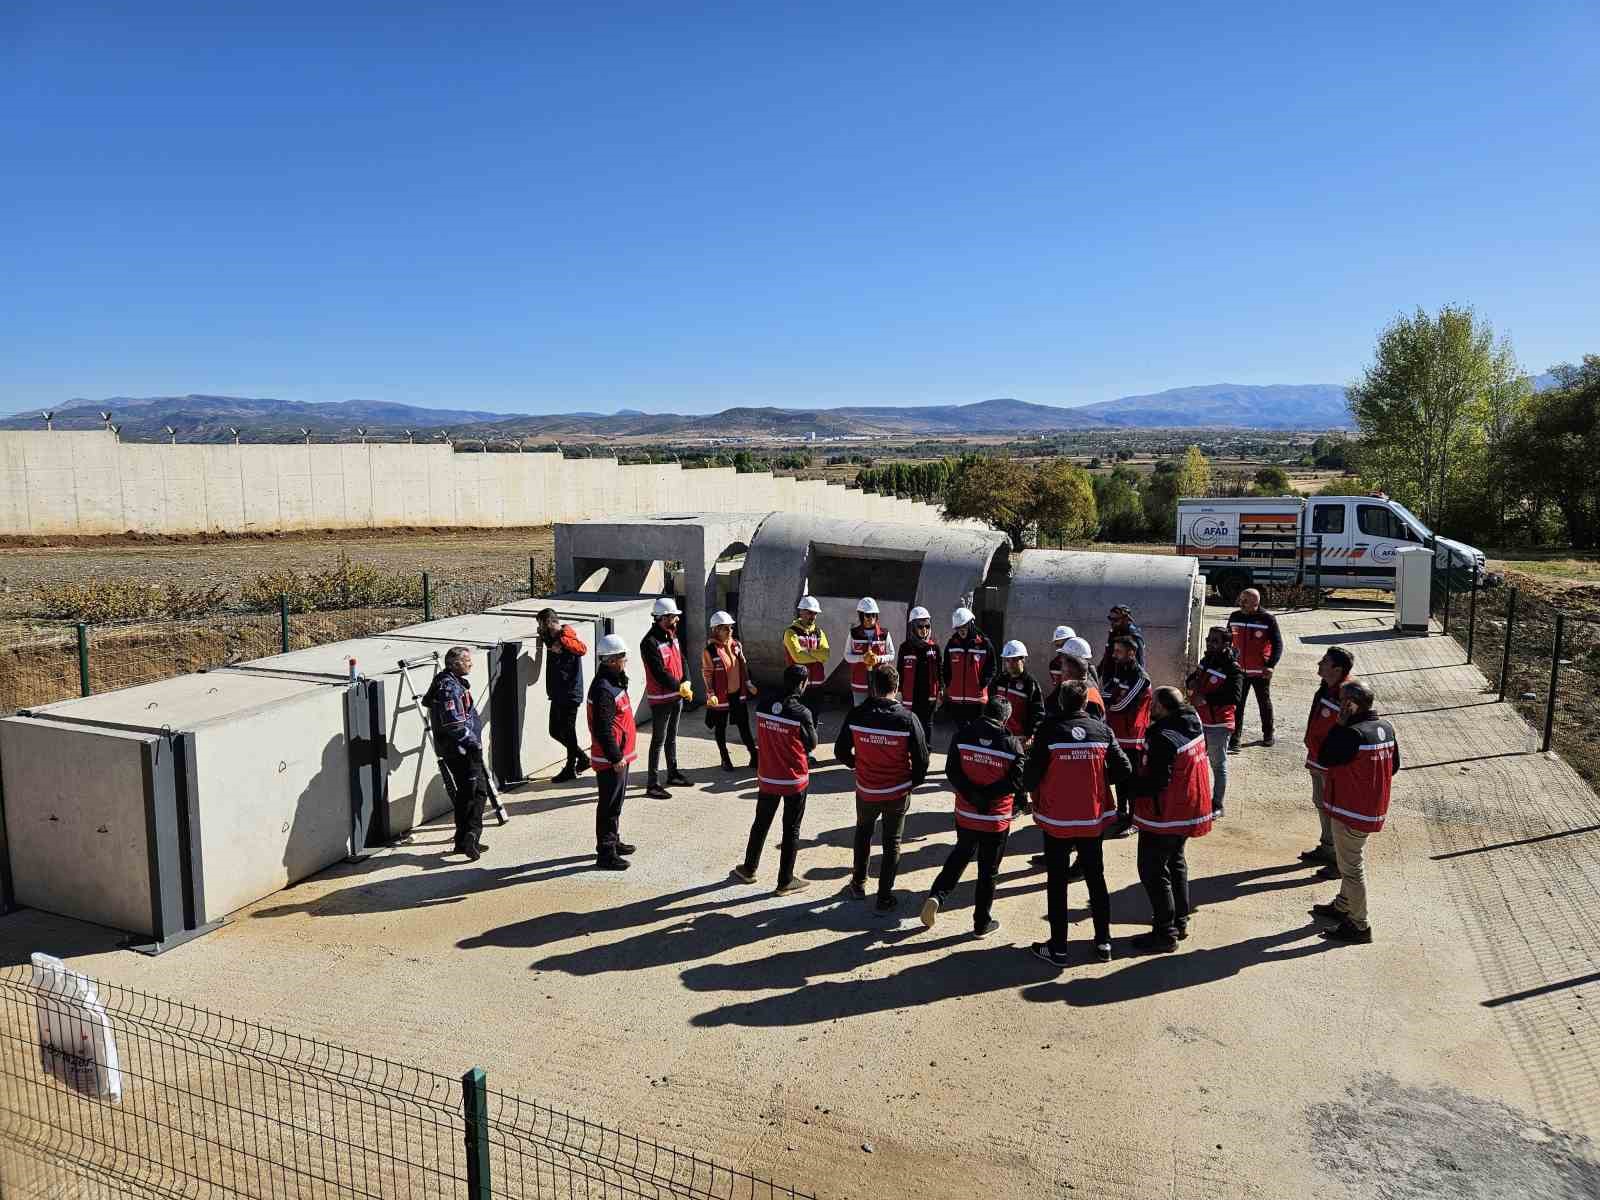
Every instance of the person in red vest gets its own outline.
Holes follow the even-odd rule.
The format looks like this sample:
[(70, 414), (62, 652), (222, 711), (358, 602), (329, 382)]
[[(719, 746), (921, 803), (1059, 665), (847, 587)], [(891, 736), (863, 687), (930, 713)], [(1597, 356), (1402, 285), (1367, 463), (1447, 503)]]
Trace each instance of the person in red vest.
[(1006, 699), (1009, 706), (1007, 731), (1021, 740), (1025, 749), (1043, 716), (1044, 696), (1041, 686), (1027, 671), (1027, 649), (1024, 643), (1014, 639), (1005, 643), (1001, 652), (1002, 668), (995, 682), (994, 691)]
[(1188, 697), (1202, 720), (1213, 779), (1212, 803), (1215, 819), (1223, 818), (1228, 776), (1227, 757), (1238, 705), (1242, 702), (1243, 678), (1232, 648), (1230, 631), (1221, 625), (1208, 630), (1205, 654), (1187, 680)]
[(1392, 776), (1401, 768), (1398, 741), (1391, 723), (1372, 711), (1376, 696), (1363, 681), (1346, 681), (1340, 690), (1341, 712), (1338, 724), (1324, 738), (1315, 756), (1326, 774), (1322, 805), (1332, 819), (1337, 862), (1342, 881), (1340, 892), (1330, 903), (1312, 906), (1313, 916), (1336, 923), (1323, 935), (1331, 940), (1356, 944), (1372, 943), (1364, 868), (1365, 843), (1369, 835), (1382, 831), (1389, 806)]
[[(1100, 684), (1106, 706), (1106, 720), (1137, 771), (1141, 767), (1146, 746), (1146, 731), (1151, 719), (1151, 681), (1137, 659), (1138, 645), (1131, 636), (1118, 636), (1112, 641), (1108, 663)], [(1117, 791), (1118, 821), (1106, 836), (1117, 838), (1126, 836), (1133, 823), (1128, 795), (1120, 787)]]
[(1253, 690), (1256, 697), (1263, 733), (1262, 746), (1274, 746), (1274, 711), (1271, 694), (1271, 680), (1276, 666), (1282, 657), (1284, 646), (1277, 618), (1262, 607), (1260, 591), (1248, 587), (1239, 596), (1240, 608), (1231, 614), (1227, 623), (1240, 667), (1245, 679), (1245, 692), (1238, 705), (1234, 730), (1230, 743), (1230, 750), (1240, 750), (1248, 697)]
[(757, 766), (758, 750), (751, 730), (748, 701), (756, 692), (742, 645), (734, 635), (734, 618), (726, 611), (718, 611), (710, 618), (710, 636), (702, 652), (701, 670), (706, 692), (706, 724), (713, 732), (720, 755), (722, 771), (732, 772), (736, 769), (728, 753), (727, 734), (730, 717), (734, 720), (742, 742), (750, 757), (749, 766)]
[(627, 654), (626, 645), (617, 635), (605, 635), (597, 648), (599, 668), (588, 692), (586, 710), (591, 742), (590, 758), (598, 789), (596, 816), (597, 868), (608, 870), (626, 870), (630, 864), (626, 856), (633, 854), (636, 847), (620, 841), (619, 824), (627, 787), (629, 768), (637, 757), (635, 721), (625, 671)]
[(865, 900), (871, 842), (877, 823), (882, 820), (882, 850), (876, 906), (878, 914), (892, 914), (899, 906), (893, 887), (898, 868), (901, 840), (911, 792), (925, 780), (930, 759), (924, 732), (916, 717), (897, 700), (898, 672), (892, 663), (880, 662), (869, 671), (869, 698), (849, 712), (834, 746), (836, 757), (854, 772), (857, 817), (850, 894)]
[(867, 677), (871, 667), (879, 660), (893, 662), (895, 654), (893, 638), (881, 625), (878, 605), (872, 597), (864, 597), (857, 604), (858, 623), (848, 631), (844, 658), (851, 670), (852, 705), (859, 705), (867, 699), (868, 693)]
[(1319, 685), (1313, 697), (1303, 740), (1306, 748), (1305, 764), (1310, 777), (1312, 802), (1319, 816), (1320, 834), (1318, 844), (1298, 856), (1305, 863), (1321, 866), (1321, 877), (1339, 878), (1332, 823), (1323, 803), (1326, 773), (1316, 755), (1328, 733), (1339, 724), (1342, 709), (1341, 690), (1345, 682), (1351, 682), (1355, 655), (1344, 646), (1328, 647), (1317, 666)]
[(1015, 797), (1021, 789), (1024, 750), (1019, 738), (1007, 728), (1010, 702), (998, 692), (985, 702), (982, 716), (957, 728), (946, 753), (946, 773), (954, 792), (956, 840), (921, 909), (921, 922), (931, 930), (940, 910), (975, 854), (979, 863), (974, 906), (974, 935), (981, 938), (995, 933), (1001, 926), (991, 915), (996, 878), (1012, 821)]
[(1134, 794), (1134, 820), (1139, 829), (1137, 859), (1139, 875), (1152, 905), (1152, 931), (1133, 940), (1137, 948), (1168, 953), (1188, 936), (1189, 903), (1186, 846), (1190, 838), (1207, 835), (1212, 824), (1210, 767), (1200, 718), (1174, 687), (1159, 687), (1154, 692), (1144, 769), (1129, 785)]
[(978, 718), (998, 669), (992, 642), (978, 629), (974, 613), (966, 607), (957, 608), (952, 617), (953, 634), (944, 648), (943, 677), (946, 708), (957, 726)]
[(809, 777), (808, 755), (818, 744), (814, 719), (802, 700), (810, 675), (803, 665), (791, 665), (784, 670), (782, 690), (762, 696), (756, 703), (756, 727), (759, 744), (757, 805), (743, 861), (731, 873), (744, 883), (754, 883), (765, 840), (780, 804), (783, 810), (782, 835), (776, 894), (786, 895), (806, 889), (810, 882), (794, 875), (800, 829), (806, 806)]
[(679, 771), (677, 760), (677, 729), (685, 701), (692, 695), (681, 643), (677, 631), (681, 614), (674, 600), (663, 596), (653, 604), (653, 623), (639, 644), (645, 675), (645, 697), (651, 708), (651, 734), (649, 748), (646, 796), (657, 799), (669, 799), (671, 794), (661, 784), (658, 772), (661, 755), (664, 747), (667, 766), (666, 784), (689, 787), (691, 781)]
[(903, 699), (917, 717), (923, 727), (925, 735), (931, 737), (933, 713), (942, 693), (941, 649), (931, 638), (932, 624), (931, 615), (925, 607), (916, 606), (909, 613), (907, 635), (899, 653), (900, 686)]
[[(1069, 919), (1067, 889), (1070, 878), (1084, 878), (1088, 884), (1096, 957), (1101, 961), (1111, 960), (1109, 892), (1105, 881), (1102, 836), (1117, 818), (1112, 788), (1132, 778), (1132, 766), (1108, 725), (1084, 711), (1088, 689), (1082, 680), (1068, 679), (1058, 691), (1056, 704), (1037, 731), (1024, 767), (1023, 785), (1034, 798), (1033, 819), (1044, 835), (1049, 940), (1029, 946), (1030, 952), (1056, 966), (1066, 966)], [(1069, 861), (1076, 851), (1077, 874), (1069, 872)]]

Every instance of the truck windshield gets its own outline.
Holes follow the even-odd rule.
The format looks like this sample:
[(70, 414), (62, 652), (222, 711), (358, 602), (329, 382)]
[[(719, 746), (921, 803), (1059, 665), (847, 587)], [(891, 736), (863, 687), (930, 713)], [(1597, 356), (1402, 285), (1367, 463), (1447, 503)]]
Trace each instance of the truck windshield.
[(1394, 501), (1390, 501), (1394, 510), (1400, 515), (1420, 533), (1424, 540), (1431, 543), (1434, 536), (1433, 532), (1417, 517), (1401, 504)]

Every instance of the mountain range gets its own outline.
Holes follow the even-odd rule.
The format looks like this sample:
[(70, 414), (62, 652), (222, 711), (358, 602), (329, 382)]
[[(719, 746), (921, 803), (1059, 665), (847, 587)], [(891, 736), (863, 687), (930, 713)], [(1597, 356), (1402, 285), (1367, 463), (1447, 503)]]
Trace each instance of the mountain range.
[[(1350, 424), (1342, 385), (1249, 385), (1219, 384), (1182, 388), (1068, 408), (1002, 398), (961, 405), (906, 407), (856, 406), (806, 410), (770, 407), (735, 407), (711, 415), (650, 414), (627, 408), (611, 414), (584, 412), (543, 415), (517, 415), (467, 409), (438, 409), (375, 401), (324, 403), (208, 395), (74, 399), (52, 410), (55, 429), (94, 429), (102, 426), (101, 411), (108, 411), (126, 440), (164, 440), (169, 425), (183, 441), (228, 441), (239, 428), (242, 440), (279, 441), (298, 436), (303, 428), (320, 437), (352, 437), (359, 427), (374, 437), (395, 437), (410, 429), (418, 441), (436, 439), (443, 429), (455, 438), (535, 437), (550, 440), (580, 438), (647, 440), (728, 437), (934, 436), (1041, 433), (1095, 429), (1248, 428), (1274, 430), (1341, 428)], [(42, 409), (31, 409), (0, 421), (0, 429), (39, 429)]]

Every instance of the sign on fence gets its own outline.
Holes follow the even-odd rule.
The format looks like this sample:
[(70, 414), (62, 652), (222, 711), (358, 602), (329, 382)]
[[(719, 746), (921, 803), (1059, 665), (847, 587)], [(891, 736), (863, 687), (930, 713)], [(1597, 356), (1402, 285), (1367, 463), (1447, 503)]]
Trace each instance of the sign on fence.
[(121, 1101), (122, 1079), (112, 1026), (92, 980), (68, 968), (60, 959), (41, 953), (31, 955), (33, 986), (38, 990), (35, 1001), (42, 1070), (82, 1094)]

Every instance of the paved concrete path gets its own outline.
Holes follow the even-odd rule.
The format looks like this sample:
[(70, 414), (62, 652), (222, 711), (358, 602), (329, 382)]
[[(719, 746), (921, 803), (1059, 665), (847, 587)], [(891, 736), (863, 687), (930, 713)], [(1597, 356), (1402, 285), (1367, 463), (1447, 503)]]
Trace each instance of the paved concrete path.
[[(1139, 958), (1125, 944), (1149, 919), (1128, 839), (1107, 848), (1118, 957), (1055, 972), (1017, 948), (1044, 936), (1042, 878), (1027, 867), (1039, 835), (1026, 822), (1014, 833), (999, 889), (997, 938), (969, 938), (971, 873), (952, 910), (927, 934), (912, 915), (952, 839), (949, 795), (931, 785), (915, 803), (901, 879), (906, 919), (887, 923), (843, 896), (853, 818), (847, 774), (835, 765), (817, 776), (800, 868), (817, 885), (799, 897), (772, 897), (773, 851), (757, 888), (729, 882), (752, 810), (747, 774), (722, 776), (698, 713), (686, 720), (685, 762), (701, 785), (666, 802), (629, 798), (623, 834), (640, 846), (636, 868), (621, 877), (589, 870), (593, 810), (589, 789), (534, 785), (511, 797), (512, 824), (486, 833), (491, 852), (473, 866), (437, 857), (450, 835), (436, 827), (358, 867), (339, 868), (238, 914), (223, 930), (153, 961), (113, 950), (113, 934), (38, 913), (0, 921), (6, 962), (46, 948), (94, 974), (453, 1073), (481, 1063), (492, 1083), (831, 1197), (1476, 1197), (1600, 1195), (1600, 975), (1600, 801), (1561, 761), (1532, 752), (1532, 736), (1448, 638), (1395, 638), (1386, 611), (1345, 608), (1285, 615), (1286, 656), (1278, 674), (1279, 745), (1235, 756), (1227, 819), (1189, 853), (1199, 914), (1181, 954)], [(1398, 727), (1406, 760), (1389, 826), (1371, 845), (1372, 947), (1337, 947), (1319, 937), (1305, 910), (1335, 891), (1295, 861), (1316, 830), (1299, 745), (1317, 657), (1331, 643), (1347, 644)]]

